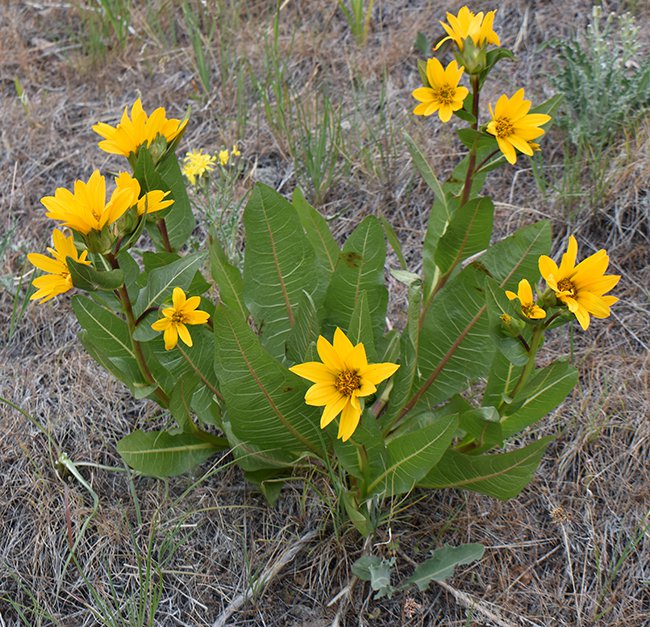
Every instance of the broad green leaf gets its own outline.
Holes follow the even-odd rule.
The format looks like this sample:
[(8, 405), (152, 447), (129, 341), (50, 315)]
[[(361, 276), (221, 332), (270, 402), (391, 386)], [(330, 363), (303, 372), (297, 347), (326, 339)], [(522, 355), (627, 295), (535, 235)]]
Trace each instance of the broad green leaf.
[(516, 366), (500, 351), (495, 352), (493, 361), (489, 372), (482, 402), (482, 406), (493, 406), (498, 407), (507, 400), (511, 402), (510, 394), (516, 384), (523, 369), (523, 366)]
[(315, 305), (311, 297), (307, 292), (303, 292), (302, 298), (297, 307), (296, 321), (287, 338), (286, 345), (286, 349), (287, 357), (294, 363), (299, 363), (307, 360), (306, 356), (311, 345), (317, 341), (320, 329), (320, 319)]
[(418, 377), (402, 412), (412, 408), (428, 409), (433, 407), (466, 387), (469, 381), (485, 374), (492, 360), (494, 346), (488, 331), (482, 273), (469, 266), (446, 284), (424, 316), (420, 332), (418, 358)]
[(348, 517), (355, 527), (363, 537), (367, 537), (375, 531), (376, 527), (376, 521), (372, 520), (370, 513), (366, 507), (360, 507), (355, 501), (351, 494), (347, 489), (343, 489), (341, 493), (341, 499)]
[(262, 470), (247, 471), (243, 472), (247, 480), (253, 483), (257, 486), (269, 505), (274, 506), (279, 498), (281, 491), (287, 480), (287, 471), (272, 469), (260, 469)]
[(512, 401), (513, 407), (518, 408), (511, 414), (508, 410), (502, 419), (502, 428), (505, 437), (509, 437), (542, 418), (561, 403), (575, 386), (578, 378), (578, 370), (566, 361), (557, 361), (535, 373)]
[(417, 374), (417, 360), (419, 348), (419, 320), (422, 298), (422, 282), (418, 280), (409, 285), (407, 323), (405, 328), (400, 337), (400, 367), (395, 374), (393, 380), (393, 387), (391, 391), (388, 407), (381, 420), (382, 426), (391, 425), (393, 421), (407, 402)]
[(367, 293), (363, 290), (355, 304), (351, 319), (347, 327), (347, 336), (353, 344), (363, 343), (368, 361), (372, 363), (376, 361), (376, 354), (372, 323), (368, 302)]
[(515, 497), (530, 481), (541, 460), (543, 453), (553, 437), (544, 437), (520, 449), (505, 453), (496, 454), (468, 455), (450, 450), (446, 453), (438, 464), (416, 485), (426, 488), (461, 488), (474, 491), (503, 500)]
[(482, 558), (484, 554), (484, 546), (480, 544), (477, 543), (473, 544), (467, 544), (454, 547), (447, 545), (439, 549), (435, 550), (432, 557), (418, 565), (413, 573), (405, 582), (405, 584), (415, 584), (421, 592), (427, 589), (431, 581), (443, 581), (453, 575), (455, 566), (469, 564)]
[(219, 289), (219, 296), (222, 302), (231, 309), (240, 313), (242, 319), (248, 319), (248, 311), (244, 303), (243, 296), (244, 289), (240, 271), (230, 263), (220, 243), (215, 237), (211, 237), (209, 246), (211, 269), (212, 276)]
[(268, 351), (278, 359), (285, 355), (285, 340), (295, 324), (298, 304), (305, 290), (318, 306), (324, 286), (323, 272), (315, 262), (316, 258), (314, 250), (304, 233), (295, 209), (279, 194), (269, 187), (257, 183), (244, 210), (244, 223), (246, 231), (246, 248), (244, 266), (244, 299), (260, 330), (262, 340)]
[[(163, 191), (170, 190), (174, 203), (167, 211), (165, 222), (170, 243), (174, 249), (179, 249), (186, 243), (195, 226), (195, 220), (186, 190), (185, 180), (181, 172), (176, 154), (169, 152), (158, 164), (156, 169), (164, 183)], [(148, 190), (151, 184), (159, 184), (158, 180), (150, 181), (146, 172)]]
[(66, 259), (66, 263), (69, 269), (71, 278), (74, 286), (79, 289), (90, 291), (101, 290), (112, 291), (122, 286), (124, 282), (124, 274), (122, 270), (118, 269), (107, 271), (99, 271), (91, 265), (87, 265), (77, 262), (73, 258), (68, 256)]
[(387, 494), (393, 496), (407, 492), (437, 464), (451, 443), (458, 426), (458, 421), (455, 417), (451, 419), (442, 419), (422, 429), (399, 436), (388, 443), (388, 465), (382, 473), (374, 477), (367, 489), (367, 493)]
[[(491, 335), (499, 351), (503, 353), (513, 365), (524, 366), (528, 360), (528, 353), (525, 347), (519, 339), (506, 333), (503, 327), (503, 318), (510, 318), (517, 322), (520, 313), (514, 309), (518, 306), (508, 299), (505, 292), (497, 282), (490, 277), (486, 277), (485, 285), (487, 297), (488, 316)], [(531, 335), (529, 324), (521, 332), (522, 337), (529, 340)]]
[(320, 413), (317, 408), (308, 406), (304, 403), (305, 382), (299, 377), (291, 373), (267, 352), (239, 314), (220, 305), (215, 312), (214, 325), (216, 354), (215, 367), (225, 401), (233, 433), (240, 440), (260, 447), (282, 461), (293, 458), (305, 451), (322, 452), (319, 422)]
[(177, 476), (193, 468), (213, 455), (220, 449), (209, 443), (189, 433), (172, 434), (164, 431), (154, 432), (144, 432), (137, 430), (120, 440), (117, 444), (118, 451), (127, 464), (134, 469), (148, 476), (161, 477)]
[(196, 377), (191, 373), (185, 373), (185, 375), (178, 378), (170, 396), (169, 410), (180, 428), (184, 432), (191, 432), (190, 425), (192, 421), (191, 398), (198, 384)]
[(471, 443), (471, 454), (476, 454), (488, 450), (497, 446), (502, 446), (504, 438), (499, 420), (499, 415), (495, 407), (482, 407), (480, 408), (473, 408), (460, 414), (459, 419), (459, 426), (461, 430), (465, 432), (466, 436), (459, 446), (460, 449), (465, 441)]
[(489, 244), (492, 230), (494, 206), (490, 198), (475, 198), (456, 210), (452, 217), (444, 234), (439, 240), (435, 255), (436, 266), (444, 273), (464, 259), (487, 248)]
[(527, 278), (532, 286), (538, 283), (540, 276), (538, 265), (539, 256), (550, 253), (551, 237), (550, 223), (546, 221), (541, 221), (520, 229), (512, 235), (491, 246), (473, 265), (484, 270), (499, 282), (501, 289), (517, 292), (517, 285), (522, 278)]
[(386, 218), (380, 215), (380, 221), (384, 230), (386, 238), (398, 259), (401, 270), (406, 270), (407, 264), (403, 254), (399, 239), (393, 228)]
[(293, 193), (292, 199), (292, 203), (297, 212), (298, 216), (306, 235), (312, 246), (319, 264), (330, 274), (335, 269), (339, 254), (339, 248), (330, 230), (326, 220), (317, 210), (308, 203), (300, 189), (296, 188)]
[(187, 291), (203, 259), (203, 254), (195, 253), (181, 258), (167, 265), (154, 269), (149, 273), (146, 285), (142, 288), (133, 307), (133, 311), (136, 318), (149, 309), (157, 307), (166, 300), (171, 300), (173, 288), (178, 287)]
[(385, 315), (387, 303), (387, 292), (384, 282), (384, 270), (386, 247), (382, 227), (375, 216), (367, 216), (355, 229), (345, 243), (341, 252), (326, 295), (325, 304), (330, 322), (343, 329), (350, 323), (357, 301), (365, 289), (369, 312), (372, 320), (375, 337), (382, 337), (385, 324)]

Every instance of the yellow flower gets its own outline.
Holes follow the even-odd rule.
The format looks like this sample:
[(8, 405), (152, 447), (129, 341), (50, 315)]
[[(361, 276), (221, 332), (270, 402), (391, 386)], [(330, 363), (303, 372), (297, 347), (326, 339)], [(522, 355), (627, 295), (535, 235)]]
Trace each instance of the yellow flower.
[(537, 305), (534, 301), (532, 289), (527, 279), (522, 279), (518, 285), (518, 294), (511, 291), (506, 291), (506, 296), (511, 300), (518, 299), (520, 302), (522, 314), (531, 319), (541, 319), (546, 317), (546, 311)]
[(227, 149), (225, 149), (220, 151), (218, 155), (220, 162), (222, 166), (226, 166), (228, 164), (229, 160), (229, 153)]
[(32, 284), (39, 290), (31, 296), (30, 300), (39, 299), (43, 303), (60, 294), (72, 289), (73, 285), (66, 258), (70, 257), (76, 261), (85, 265), (90, 265), (90, 261), (86, 259), (88, 253), (84, 250), (80, 255), (75, 247), (72, 235), (66, 237), (62, 231), (54, 229), (52, 237), (53, 243), (53, 248), (46, 248), (52, 257), (37, 253), (28, 254), (29, 261), (36, 267), (48, 273), (33, 279)]
[(95, 170), (86, 184), (80, 180), (75, 181), (73, 193), (64, 188), (57, 188), (54, 196), (48, 196), (41, 199), (42, 204), (48, 209), (47, 217), (54, 219), (80, 233), (86, 235), (92, 230), (101, 231), (103, 227), (116, 221), (137, 201), (137, 195), (134, 200), (134, 190), (132, 185), (125, 185), (116, 187), (111, 196), (110, 200), (106, 203), (106, 192), (105, 177)]
[(468, 93), (468, 89), (458, 84), (463, 74), (463, 67), (459, 68), (455, 60), (450, 62), (445, 70), (442, 65), (436, 58), (427, 59), (427, 66), (426, 70), (429, 87), (421, 87), (412, 92), (413, 97), (421, 103), (415, 107), (413, 114), (428, 116), (437, 111), (442, 122), (448, 122), (452, 116), (453, 112), (462, 108), (464, 100)]
[(354, 346), (338, 327), (335, 332), (333, 345), (320, 335), (317, 342), (317, 349), (322, 362), (308, 362), (291, 367), (292, 372), (314, 383), (308, 390), (305, 396), (305, 403), (312, 406), (326, 406), (321, 417), (320, 427), (325, 428), (341, 412), (341, 417), (337, 437), (345, 441), (353, 434), (359, 422), (362, 411), (359, 398), (373, 394), (378, 384), (392, 375), (400, 366), (396, 364), (387, 363), (368, 364), (364, 345), (360, 343)]
[(544, 255), (539, 258), (539, 270), (558, 300), (565, 304), (571, 312), (575, 315), (584, 331), (588, 328), (590, 321), (590, 314), (597, 318), (605, 318), (610, 316), (610, 306), (617, 302), (619, 298), (604, 295), (620, 281), (620, 275), (604, 275), (610, 260), (604, 248), (585, 259), (576, 266), (576, 262), (578, 246), (574, 236), (570, 236), (567, 252), (562, 256), (560, 267), (549, 257)]
[(544, 114), (528, 114), (532, 103), (524, 98), (524, 90), (522, 87), (510, 99), (504, 94), (499, 98), (494, 109), (490, 106), (492, 119), (487, 126), (487, 132), (495, 136), (499, 147), (509, 163), (516, 164), (516, 149), (527, 155), (532, 156), (533, 152), (538, 146), (532, 141), (544, 134), (544, 130), (538, 127), (551, 120), (551, 116)]
[(126, 157), (135, 152), (142, 145), (148, 146), (158, 136), (164, 137), (166, 141), (170, 142), (182, 132), (187, 122), (176, 119), (167, 119), (165, 109), (161, 107), (157, 108), (149, 117), (143, 109), (140, 98), (137, 98), (131, 109), (130, 119), (126, 107), (119, 123), (114, 127), (100, 121), (92, 127), (97, 134), (105, 139), (97, 145), (103, 150), (109, 153), (122, 155)]
[(209, 317), (208, 313), (197, 309), (201, 300), (199, 296), (187, 297), (181, 288), (175, 287), (172, 296), (172, 306), (162, 310), (163, 317), (155, 322), (150, 326), (157, 331), (164, 331), (165, 350), (171, 350), (176, 346), (179, 337), (188, 347), (193, 345), (192, 339), (186, 325), (194, 325), (206, 323)]
[(238, 148), (237, 144), (234, 144), (232, 148), (231, 155), (234, 157), (239, 157), (241, 154)]
[(162, 210), (170, 206), (174, 203), (173, 199), (164, 200), (172, 191), (153, 190), (140, 197), (141, 187), (137, 179), (133, 178), (128, 172), (121, 172), (115, 179), (117, 190), (128, 189), (131, 195), (130, 207), (137, 203), (137, 211), (138, 215), (149, 214)]
[(467, 6), (463, 6), (456, 16), (448, 12), (446, 16), (449, 23), (440, 22), (448, 36), (443, 39), (435, 46), (434, 50), (437, 50), (446, 40), (453, 40), (462, 52), (465, 40), (469, 37), (477, 47), (483, 46), (486, 42), (500, 47), (500, 39), (493, 29), (493, 23), (496, 11), (489, 11), (484, 15), (482, 11), (476, 14), (469, 10)]
[(212, 156), (200, 150), (194, 150), (186, 153), (183, 162), (182, 172), (187, 178), (191, 185), (195, 185), (198, 178), (211, 171), (215, 168), (216, 160), (216, 156)]

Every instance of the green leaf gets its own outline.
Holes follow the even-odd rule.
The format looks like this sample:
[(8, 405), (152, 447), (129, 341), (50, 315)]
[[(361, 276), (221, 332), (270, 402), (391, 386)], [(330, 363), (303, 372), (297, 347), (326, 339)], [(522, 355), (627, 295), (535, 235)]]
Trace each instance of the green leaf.
[(434, 193), (436, 199), (440, 204), (442, 211), (442, 216), (446, 223), (451, 217), (451, 211), (449, 207), (447, 198), (442, 186), (425, 157), (418, 146), (408, 133), (404, 132), (404, 137), (410, 154), (416, 167), (424, 180)]
[(325, 304), (330, 322), (345, 330), (351, 319), (357, 302), (365, 289), (369, 311), (373, 326), (375, 337), (382, 337), (385, 324), (385, 315), (387, 303), (387, 292), (384, 282), (384, 269), (386, 249), (383, 231), (379, 222), (374, 216), (367, 216), (352, 233), (347, 240), (340, 255), (326, 295)]
[(482, 402), (482, 406), (493, 406), (498, 407), (506, 400), (511, 401), (510, 394), (517, 382), (520, 375), (523, 370), (523, 365), (516, 366), (506, 357), (502, 351), (497, 351), (494, 356), (489, 372)]
[(376, 354), (371, 317), (368, 303), (367, 292), (363, 290), (356, 302), (351, 318), (347, 327), (347, 336), (353, 344), (363, 343), (369, 363), (376, 362)]
[(419, 337), (418, 364), (418, 378), (415, 382), (405, 409), (418, 408), (424, 410), (433, 407), (466, 387), (469, 381), (485, 374), (492, 360), (494, 346), (488, 331), (482, 273), (469, 266), (446, 284), (424, 316)]
[(244, 289), (240, 271), (230, 263), (220, 243), (216, 237), (210, 236), (209, 248), (211, 269), (212, 276), (219, 289), (219, 295), (222, 302), (227, 306), (234, 311), (238, 311), (243, 320), (248, 318), (248, 311), (244, 303), (243, 296)]
[(293, 459), (304, 451), (322, 452), (321, 436), (319, 426), (319, 410), (304, 403), (305, 382), (299, 377), (291, 373), (268, 353), (239, 314), (221, 305), (215, 310), (214, 325), (216, 353), (215, 369), (219, 379), (233, 433), (241, 441), (255, 445), (281, 461)]
[(66, 261), (73, 284), (76, 288), (88, 291), (103, 290), (112, 291), (122, 286), (124, 282), (124, 274), (121, 269), (116, 269), (108, 271), (98, 271), (93, 266), (80, 263), (68, 255)]
[(187, 291), (203, 259), (203, 254), (195, 253), (181, 258), (167, 265), (152, 270), (148, 275), (147, 283), (141, 290), (133, 307), (134, 315), (138, 318), (146, 310), (157, 307), (166, 300), (171, 300), (173, 288), (178, 287)]
[(423, 428), (397, 437), (388, 443), (388, 465), (382, 473), (375, 477), (367, 488), (368, 494), (383, 493), (393, 496), (407, 492), (437, 464), (451, 443), (458, 426), (458, 419), (454, 417), (450, 419), (442, 419)]
[[(342, 467), (351, 475), (363, 481), (368, 484), (371, 476), (378, 476), (387, 466), (387, 450), (376, 419), (369, 411), (364, 411), (357, 429), (348, 441), (344, 442), (338, 439), (334, 439), (334, 451)], [(338, 427), (336, 422), (326, 428), (334, 436)], [(361, 462), (362, 453), (366, 459), (365, 463)], [(365, 452), (363, 454), (361, 446)]]
[[(170, 197), (174, 199), (174, 203), (168, 210), (165, 220), (169, 241), (174, 249), (179, 249), (186, 243), (191, 235), (195, 225), (195, 220), (186, 190), (185, 181), (179, 166), (176, 154), (169, 151), (157, 165), (157, 171), (162, 179), (164, 187), (152, 188), (156, 189), (171, 190)], [(151, 190), (150, 185), (160, 184), (158, 180), (149, 180), (149, 172), (144, 172), (147, 179), (147, 191)]]
[(542, 418), (561, 403), (573, 389), (578, 379), (578, 370), (566, 361), (557, 361), (542, 369), (537, 370), (512, 401), (513, 408), (518, 408), (512, 413), (507, 411), (502, 420), (502, 425), (504, 436), (509, 437)]
[(398, 259), (402, 271), (406, 270), (407, 264), (403, 254), (400, 242), (398, 237), (391, 225), (385, 217), (380, 216), (380, 221), (384, 230), (386, 238)]
[[(557, 94), (540, 104), (530, 110), (530, 113), (540, 113), (549, 115), (554, 116), (557, 112), (565, 97), (561, 94)], [(548, 130), (548, 123), (543, 127)]]
[(307, 292), (303, 292), (302, 299), (299, 303), (297, 308), (296, 323), (287, 337), (286, 348), (287, 357), (294, 363), (308, 361), (307, 356), (311, 345), (317, 341), (320, 330), (320, 318), (315, 305), (311, 297)]
[(544, 437), (523, 448), (509, 452), (498, 454), (468, 455), (450, 450), (446, 453), (438, 464), (416, 485), (426, 488), (461, 488), (474, 491), (503, 500), (516, 496), (530, 481), (541, 460), (543, 453), (553, 437)]
[(308, 292), (318, 306), (324, 287), (324, 275), (315, 262), (316, 258), (314, 250), (304, 233), (295, 209), (279, 194), (269, 187), (257, 183), (245, 208), (243, 218), (246, 231), (246, 248), (244, 266), (244, 298), (249, 310), (254, 317), (263, 342), (271, 354), (280, 359), (285, 355), (285, 340), (295, 324), (298, 304), (304, 292)]
[(395, 557), (388, 559), (383, 559), (377, 556), (364, 555), (351, 565), (352, 573), (362, 580), (370, 582), (372, 590), (376, 592), (375, 599), (379, 599), (385, 596), (391, 597), (395, 590), (390, 584), (391, 578), (391, 573), (396, 561)]
[(162, 477), (177, 476), (193, 468), (215, 454), (218, 449), (210, 443), (202, 440), (190, 433), (172, 434), (165, 431), (153, 432), (144, 432), (137, 430), (120, 440), (117, 444), (118, 451), (124, 460), (129, 466), (147, 476)]
[(298, 214), (298, 217), (307, 237), (313, 248), (317, 259), (320, 265), (327, 271), (328, 275), (335, 269), (339, 254), (339, 248), (329, 228), (327, 222), (319, 212), (307, 202), (300, 189), (296, 188), (293, 193), (292, 199), (292, 203)]
[[(475, 147), (479, 149), (489, 149), (490, 152), (497, 148), (496, 138), (490, 134), (469, 128), (463, 128), (456, 131), (462, 143), (470, 150)], [(479, 163), (483, 159), (477, 154), (477, 159)]]
[(481, 559), (484, 554), (484, 546), (477, 543), (452, 547), (448, 545), (434, 551), (433, 556), (416, 567), (412, 575), (406, 580), (404, 584), (415, 584), (421, 592), (427, 589), (431, 581), (443, 581), (453, 575), (456, 566), (468, 564)]
[(497, 446), (502, 446), (504, 438), (499, 420), (499, 414), (494, 407), (483, 407), (479, 408), (473, 408), (460, 414), (459, 419), (459, 428), (466, 433), (466, 440), (471, 442), (473, 447), (470, 453), (475, 454), (488, 450)]
[(501, 289), (517, 292), (517, 285), (521, 279), (526, 278), (533, 286), (539, 281), (540, 275), (538, 267), (539, 255), (549, 254), (551, 243), (551, 234), (550, 223), (544, 220), (522, 228), (510, 236), (493, 245), (473, 265), (482, 269), (498, 281)]
[(494, 206), (490, 198), (474, 198), (456, 210), (438, 244), (435, 255), (435, 263), (443, 274), (456, 264), (470, 256), (487, 248), (489, 244), (492, 230)]

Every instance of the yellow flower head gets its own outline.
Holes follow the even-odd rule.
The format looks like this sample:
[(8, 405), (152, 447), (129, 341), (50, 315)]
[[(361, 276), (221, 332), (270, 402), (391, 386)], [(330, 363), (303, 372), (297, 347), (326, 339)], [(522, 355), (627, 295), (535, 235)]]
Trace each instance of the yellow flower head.
[(137, 179), (133, 178), (128, 172), (121, 172), (115, 179), (117, 190), (128, 189), (131, 195), (131, 207), (137, 203), (137, 211), (138, 215), (149, 214), (162, 210), (170, 206), (174, 203), (174, 199), (165, 199), (172, 191), (153, 190), (145, 194), (140, 197), (141, 187)]
[(314, 383), (308, 390), (305, 396), (306, 404), (314, 406), (325, 406), (321, 419), (320, 428), (325, 428), (341, 412), (341, 417), (337, 437), (345, 441), (353, 434), (359, 422), (362, 411), (359, 398), (373, 394), (378, 384), (392, 375), (400, 366), (389, 362), (368, 365), (364, 345), (360, 343), (354, 346), (343, 332), (338, 327), (335, 332), (333, 345), (320, 335), (317, 342), (317, 350), (322, 362), (308, 362), (291, 367), (292, 372)]
[(517, 299), (520, 301), (521, 311), (524, 316), (531, 319), (542, 319), (546, 317), (546, 311), (536, 304), (533, 297), (532, 289), (527, 279), (522, 279), (518, 285), (518, 294), (511, 291), (506, 291), (506, 296), (511, 300)]
[(212, 156), (200, 150), (194, 150), (186, 153), (183, 161), (182, 172), (187, 178), (191, 185), (195, 185), (198, 178), (202, 177), (205, 173), (214, 170), (216, 162), (216, 156)]
[(116, 221), (132, 206), (137, 202), (137, 195), (134, 199), (134, 185), (125, 185), (116, 187), (111, 196), (110, 200), (106, 203), (106, 190), (105, 177), (95, 170), (86, 184), (80, 180), (75, 181), (73, 192), (63, 188), (57, 188), (54, 196), (48, 196), (41, 199), (42, 204), (48, 209), (47, 216), (78, 232), (87, 235), (91, 230), (101, 231), (103, 227)]
[(551, 116), (544, 114), (530, 114), (531, 102), (524, 99), (524, 90), (522, 87), (510, 99), (504, 94), (499, 98), (494, 109), (490, 106), (492, 119), (487, 126), (487, 132), (495, 136), (500, 150), (505, 156), (509, 163), (516, 164), (516, 149), (531, 157), (538, 145), (531, 141), (544, 134), (544, 130), (538, 127), (551, 120)]
[(467, 6), (463, 6), (456, 16), (448, 12), (446, 15), (449, 25), (441, 21), (440, 23), (448, 36), (443, 39), (435, 46), (434, 50), (437, 50), (446, 40), (453, 40), (462, 52), (465, 40), (469, 37), (476, 46), (483, 46), (486, 42), (500, 47), (500, 39), (493, 29), (493, 23), (496, 11), (489, 11), (485, 15), (481, 12), (474, 14)]
[(229, 153), (227, 149), (226, 149), (219, 151), (219, 160), (222, 166), (226, 166), (228, 164), (229, 160)]
[(193, 345), (192, 339), (186, 325), (194, 325), (206, 323), (209, 317), (208, 313), (197, 309), (201, 300), (199, 296), (187, 297), (181, 288), (177, 287), (173, 289), (172, 300), (172, 306), (162, 309), (163, 317), (155, 322), (150, 326), (157, 331), (164, 331), (165, 350), (171, 350), (176, 346), (179, 337), (188, 347)]
[(234, 157), (239, 157), (241, 154), (238, 148), (237, 144), (234, 144), (231, 151), (231, 155)]
[(147, 146), (159, 136), (164, 137), (166, 141), (170, 142), (180, 134), (185, 127), (187, 120), (182, 122), (177, 119), (167, 119), (165, 109), (161, 107), (157, 108), (149, 117), (143, 109), (140, 98), (137, 98), (131, 109), (131, 118), (127, 112), (126, 107), (118, 126), (114, 127), (100, 121), (92, 127), (97, 134), (105, 139), (97, 145), (103, 150), (109, 153), (122, 155), (127, 157), (143, 145)]
[(452, 116), (453, 112), (462, 108), (464, 100), (468, 93), (468, 89), (458, 84), (463, 74), (463, 68), (459, 67), (455, 60), (450, 62), (445, 70), (442, 65), (436, 58), (427, 59), (427, 66), (426, 70), (429, 87), (421, 87), (412, 92), (413, 97), (421, 103), (416, 106), (413, 113), (417, 115), (429, 116), (437, 111), (442, 122), (448, 122)]
[(610, 260), (604, 248), (575, 265), (578, 248), (577, 242), (574, 236), (570, 236), (567, 252), (562, 256), (560, 267), (549, 257), (544, 255), (539, 257), (539, 270), (550, 288), (555, 292), (556, 298), (567, 306), (570, 312), (575, 315), (584, 331), (588, 328), (590, 321), (590, 314), (597, 318), (605, 318), (610, 316), (610, 306), (617, 302), (619, 298), (604, 295), (620, 281), (620, 275), (604, 275)]
[(38, 299), (43, 303), (60, 294), (72, 289), (73, 285), (66, 258), (70, 257), (81, 264), (90, 265), (90, 261), (86, 259), (88, 252), (84, 251), (79, 255), (74, 243), (73, 235), (67, 236), (60, 230), (54, 229), (52, 237), (53, 247), (47, 249), (51, 257), (36, 253), (29, 254), (27, 259), (37, 268), (43, 270), (46, 274), (35, 278), (32, 283), (38, 290), (31, 296), (31, 300)]

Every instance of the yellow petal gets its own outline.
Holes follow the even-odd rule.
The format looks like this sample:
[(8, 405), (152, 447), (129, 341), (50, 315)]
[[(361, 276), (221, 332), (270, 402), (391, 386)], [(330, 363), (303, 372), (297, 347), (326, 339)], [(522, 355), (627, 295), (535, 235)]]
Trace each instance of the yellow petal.
[(548, 277), (552, 275), (557, 277), (559, 273), (559, 269), (556, 263), (549, 257), (545, 255), (539, 256), (538, 265), (540, 273), (544, 279), (548, 281)]
[(567, 252), (563, 254), (559, 270), (559, 277), (564, 278), (574, 269), (578, 250), (577, 239), (572, 235), (570, 235)]
[(344, 359), (345, 367), (346, 370), (361, 372), (368, 364), (364, 345), (360, 342), (357, 346), (353, 347), (351, 351), (349, 351)]
[(181, 288), (177, 287), (173, 288), (172, 298), (173, 306), (176, 311), (181, 310), (186, 300), (185, 294)]
[(183, 314), (183, 319), (184, 323), (192, 325), (205, 324), (210, 317), (210, 314), (206, 312), (200, 310), (191, 311)]
[(337, 372), (344, 370), (344, 362), (331, 344), (323, 336), (319, 336), (317, 343), (317, 351), (323, 363), (331, 370)]
[(343, 408), (339, 425), (338, 436), (344, 442), (349, 439), (356, 429), (360, 420), (361, 413), (360, 409), (355, 408), (351, 403), (347, 403)]
[(527, 279), (523, 279), (519, 282), (518, 289), (518, 295), (520, 302), (524, 305), (529, 305), (533, 303), (533, 298), (532, 289)]
[(513, 165), (516, 163), (516, 152), (514, 148), (511, 143), (501, 138), (497, 137), (497, 142), (499, 147), (501, 151), (504, 155), (509, 163)]
[(307, 390), (304, 399), (306, 404), (314, 406), (321, 406), (326, 405), (337, 400), (341, 395), (336, 389), (332, 383), (316, 383)]
[(511, 291), (508, 291), (508, 289), (505, 293), (509, 300), (513, 300), (518, 298), (518, 295)]
[(151, 328), (157, 331), (163, 331), (169, 327), (172, 324), (169, 318), (162, 318), (158, 320), (151, 324)]
[(394, 374), (400, 366), (396, 364), (388, 362), (371, 364), (358, 373), (361, 378), (363, 383), (368, 382), (377, 385)]
[(320, 427), (322, 429), (332, 422), (345, 406), (347, 403), (347, 397), (343, 396), (339, 396), (339, 398), (327, 404), (321, 416)]
[(170, 324), (164, 331), (164, 336), (165, 349), (169, 350), (173, 349), (176, 345), (178, 340), (178, 333), (175, 324)]
[(299, 376), (315, 383), (328, 383), (333, 385), (336, 378), (336, 376), (325, 364), (318, 362), (308, 362), (296, 365), (289, 368), (290, 371)]
[(178, 334), (180, 338), (187, 346), (192, 347), (193, 344), (191, 336), (186, 326), (182, 323), (178, 323), (177, 326)]
[(576, 317), (582, 329), (586, 331), (589, 327), (590, 321), (589, 313), (583, 307), (579, 307), (573, 312)]

